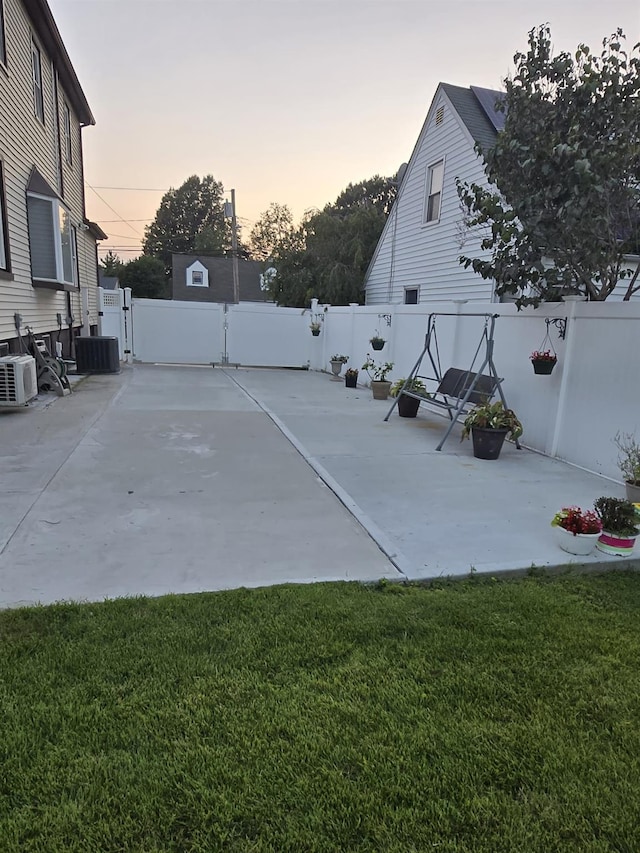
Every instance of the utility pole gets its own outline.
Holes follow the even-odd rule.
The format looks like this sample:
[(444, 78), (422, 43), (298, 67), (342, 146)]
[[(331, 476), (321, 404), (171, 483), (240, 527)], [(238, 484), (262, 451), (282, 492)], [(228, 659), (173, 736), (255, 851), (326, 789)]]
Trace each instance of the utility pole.
[(232, 253), (233, 275), (233, 295), (235, 304), (239, 302), (239, 278), (238, 255), (237, 225), (235, 199), (235, 189), (231, 189), (231, 199), (232, 215), (231, 219), (232, 233)]

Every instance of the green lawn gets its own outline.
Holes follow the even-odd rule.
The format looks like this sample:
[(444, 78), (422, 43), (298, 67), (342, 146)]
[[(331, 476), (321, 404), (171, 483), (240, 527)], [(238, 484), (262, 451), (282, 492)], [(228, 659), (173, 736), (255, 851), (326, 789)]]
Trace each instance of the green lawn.
[(0, 612), (0, 852), (181, 851), (439, 851), (489, 853), (532, 851), (640, 851), (640, 574), (623, 573), (594, 576), (535, 577), (506, 581), (476, 579), (430, 587), (333, 584), (28, 609)]

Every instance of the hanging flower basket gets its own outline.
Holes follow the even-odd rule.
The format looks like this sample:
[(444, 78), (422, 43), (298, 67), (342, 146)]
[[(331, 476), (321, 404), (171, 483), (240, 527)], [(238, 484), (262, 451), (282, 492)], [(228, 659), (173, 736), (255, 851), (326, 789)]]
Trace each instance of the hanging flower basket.
[(539, 351), (534, 351), (530, 357), (535, 374), (542, 375), (550, 375), (557, 364), (557, 356), (549, 350), (541, 352)]

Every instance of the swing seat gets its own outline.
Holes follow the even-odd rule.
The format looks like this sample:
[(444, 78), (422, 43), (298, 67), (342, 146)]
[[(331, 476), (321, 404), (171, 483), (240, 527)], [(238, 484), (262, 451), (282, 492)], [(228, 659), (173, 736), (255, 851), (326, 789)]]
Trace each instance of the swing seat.
[[(463, 410), (458, 412), (458, 416), (468, 414), (470, 406), (489, 402), (495, 394), (502, 379), (486, 374), (477, 374), (471, 371), (454, 368), (448, 368), (442, 377), (435, 392), (426, 395), (403, 390), (403, 394), (440, 408), (446, 409), (451, 417), (451, 412), (457, 410), (475, 379), (475, 386), (471, 392)], [(428, 377), (419, 377), (427, 380), (434, 381)]]

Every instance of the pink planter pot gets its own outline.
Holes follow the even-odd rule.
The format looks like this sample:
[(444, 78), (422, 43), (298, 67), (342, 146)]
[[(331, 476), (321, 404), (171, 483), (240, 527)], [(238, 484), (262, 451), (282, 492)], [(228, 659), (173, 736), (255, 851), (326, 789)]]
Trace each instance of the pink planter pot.
[(620, 537), (606, 531), (603, 531), (598, 539), (596, 547), (604, 553), (616, 556), (631, 556), (636, 542), (636, 537)]

